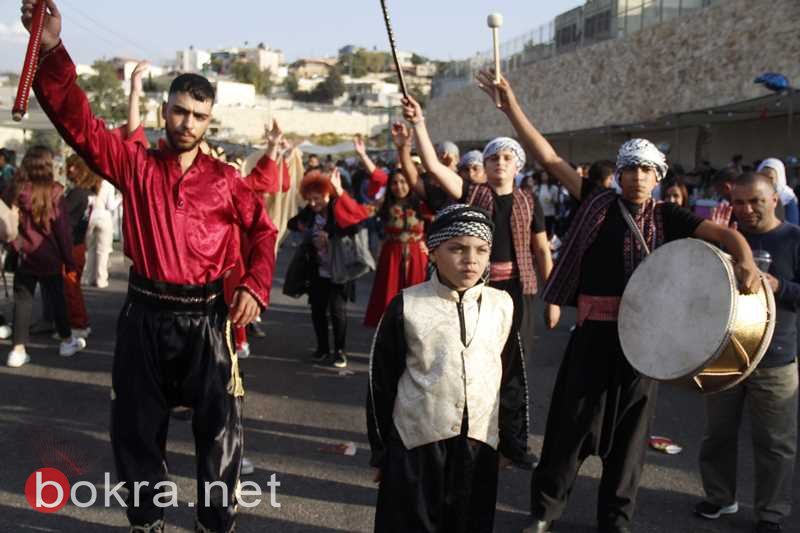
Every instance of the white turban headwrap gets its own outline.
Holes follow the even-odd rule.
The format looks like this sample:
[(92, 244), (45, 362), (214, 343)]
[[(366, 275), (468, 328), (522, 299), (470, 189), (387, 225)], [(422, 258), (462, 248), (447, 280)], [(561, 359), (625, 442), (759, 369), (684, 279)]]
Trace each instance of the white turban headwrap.
[(465, 168), (475, 164), (483, 166), (483, 153), (477, 150), (473, 150), (464, 154), (461, 159), (459, 165), (460, 167)]
[(526, 155), (524, 150), (520, 144), (514, 139), (507, 137), (498, 137), (488, 143), (483, 151), (483, 158), (484, 162), (496, 154), (503, 150), (509, 150), (514, 154), (517, 165), (517, 172), (520, 172), (524, 168), (526, 161)]
[(645, 139), (631, 139), (623, 144), (619, 150), (616, 165), (616, 177), (618, 180), (621, 173), (624, 168), (644, 166), (654, 168), (659, 181), (665, 177), (668, 169), (665, 155), (652, 143)]
[(767, 168), (773, 169), (777, 176), (776, 189), (780, 197), (782, 204), (785, 205), (796, 199), (796, 196), (794, 192), (787, 184), (785, 166), (782, 161), (776, 158), (767, 158), (761, 162), (757, 169), (760, 172)]

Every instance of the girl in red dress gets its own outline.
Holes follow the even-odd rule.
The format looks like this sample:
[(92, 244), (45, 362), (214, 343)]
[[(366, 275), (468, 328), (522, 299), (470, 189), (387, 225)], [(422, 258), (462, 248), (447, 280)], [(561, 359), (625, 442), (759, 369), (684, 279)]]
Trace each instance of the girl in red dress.
[[(401, 169), (396, 169), (388, 179), (388, 185), (379, 215), (384, 227), (385, 237), (379, 258), (370, 298), (365, 317), (364, 324), (369, 327), (377, 327), (386, 308), (396, 294), (403, 289), (422, 282), (427, 279), (428, 253), (425, 243), (425, 221), (432, 219), (432, 213), (412, 190), (408, 181)], [(394, 125), (393, 130), (393, 137), (398, 150), (410, 149), (409, 134), (405, 125)], [(379, 177), (373, 171), (371, 181), (373, 182)], [(357, 145), (359, 155), (363, 156)]]

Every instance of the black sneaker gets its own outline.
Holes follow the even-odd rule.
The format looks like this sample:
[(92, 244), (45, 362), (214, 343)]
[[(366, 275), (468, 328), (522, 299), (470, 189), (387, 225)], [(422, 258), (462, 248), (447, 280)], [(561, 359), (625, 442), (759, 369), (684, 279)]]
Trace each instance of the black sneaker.
[(758, 522), (755, 529), (756, 533), (778, 533), (782, 532), (782, 528), (781, 524), (775, 522), (763, 521), (763, 520)]
[(718, 506), (706, 501), (702, 501), (696, 505), (694, 511), (697, 515), (707, 519), (717, 519), (724, 515), (729, 515), (737, 513), (739, 509), (738, 502), (733, 502), (732, 504), (725, 506)]
[(333, 366), (337, 368), (347, 368), (347, 357), (345, 353), (341, 350), (337, 350), (332, 362)]
[(322, 364), (326, 363), (330, 359), (330, 355), (328, 352), (324, 352), (317, 349), (312, 356), (311, 359), (313, 363)]

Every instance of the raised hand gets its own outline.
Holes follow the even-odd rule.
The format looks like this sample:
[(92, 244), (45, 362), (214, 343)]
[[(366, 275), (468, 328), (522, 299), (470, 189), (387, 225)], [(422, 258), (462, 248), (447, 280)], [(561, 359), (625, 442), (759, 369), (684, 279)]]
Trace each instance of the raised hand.
[(710, 220), (715, 223), (720, 225), (724, 227), (729, 227), (733, 210), (733, 205), (727, 204), (725, 205), (720, 205), (712, 209), (711, 216)]
[(407, 146), (410, 142), (411, 137), (411, 133), (408, 127), (404, 123), (400, 122), (396, 122), (392, 125), (391, 132), (394, 144), (398, 149)]
[(145, 60), (138, 63), (134, 69), (131, 75), (131, 91), (136, 94), (141, 94), (143, 91), (143, 81), (142, 83), (143, 76), (148, 70), (150, 65), (148, 61)]
[[(40, 51), (45, 52), (57, 46), (60, 41), (60, 36), (62, 25), (62, 17), (53, 0), (46, 0), (47, 7), (41, 40)], [(36, 0), (23, 0), (21, 6), (21, 11), (22, 15), (21, 20), (24, 27), (30, 32), (33, 17), (33, 13)]]
[(500, 82), (495, 82), (494, 70), (480, 70), (476, 76), (477, 84), (485, 93), (491, 97), (493, 102), (495, 102), (496, 93), (499, 92), (500, 100), (500, 104), (499, 109), (507, 113), (516, 102), (516, 98), (510, 85), (506, 79), (501, 75)]
[(330, 182), (334, 189), (336, 196), (341, 196), (343, 193), (343, 188), (341, 178), (341, 174), (338, 168), (334, 168), (331, 172), (330, 177)]
[(403, 116), (410, 124), (415, 125), (424, 120), (422, 109), (419, 103), (412, 97), (408, 96), (401, 99), (403, 110)]
[(284, 140), (283, 136), (283, 132), (278, 123), (277, 120), (273, 119), (271, 126), (268, 130), (265, 125), (265, 137), (269, 145), (274, 146), (280, 146)]
[(366, 146), (363, 138), (360, 134), (353, 137), (353, 143), (355, 152), (360, 156), (366, 155)]

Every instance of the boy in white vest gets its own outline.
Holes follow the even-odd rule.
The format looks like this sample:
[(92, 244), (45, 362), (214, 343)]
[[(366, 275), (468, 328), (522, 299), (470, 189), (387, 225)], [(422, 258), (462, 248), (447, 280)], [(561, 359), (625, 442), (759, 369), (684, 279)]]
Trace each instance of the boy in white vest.
[(511, 297), (503, 291), (487, 287), (484, 282), (490, 256), (494, 226), (487, 211), (477, 207), (457, 203), (442, 210), (430, 228), (427, 244), (437, 272), (429, 281), (403, 290), (388, 306), (373, 340), (367, 408), (367, 424), (372, 453), (371, 463), (377, 470), (376, 481), (380, 483), (375, 522), (375, 532), (493, 532), (499, 464), (501, 459), (521, 460), (526, 453), (528, 429), (528, 399), (524, 365), (518, 338), (515, 350), (503, 350), (511, 331), (514, 311)]

